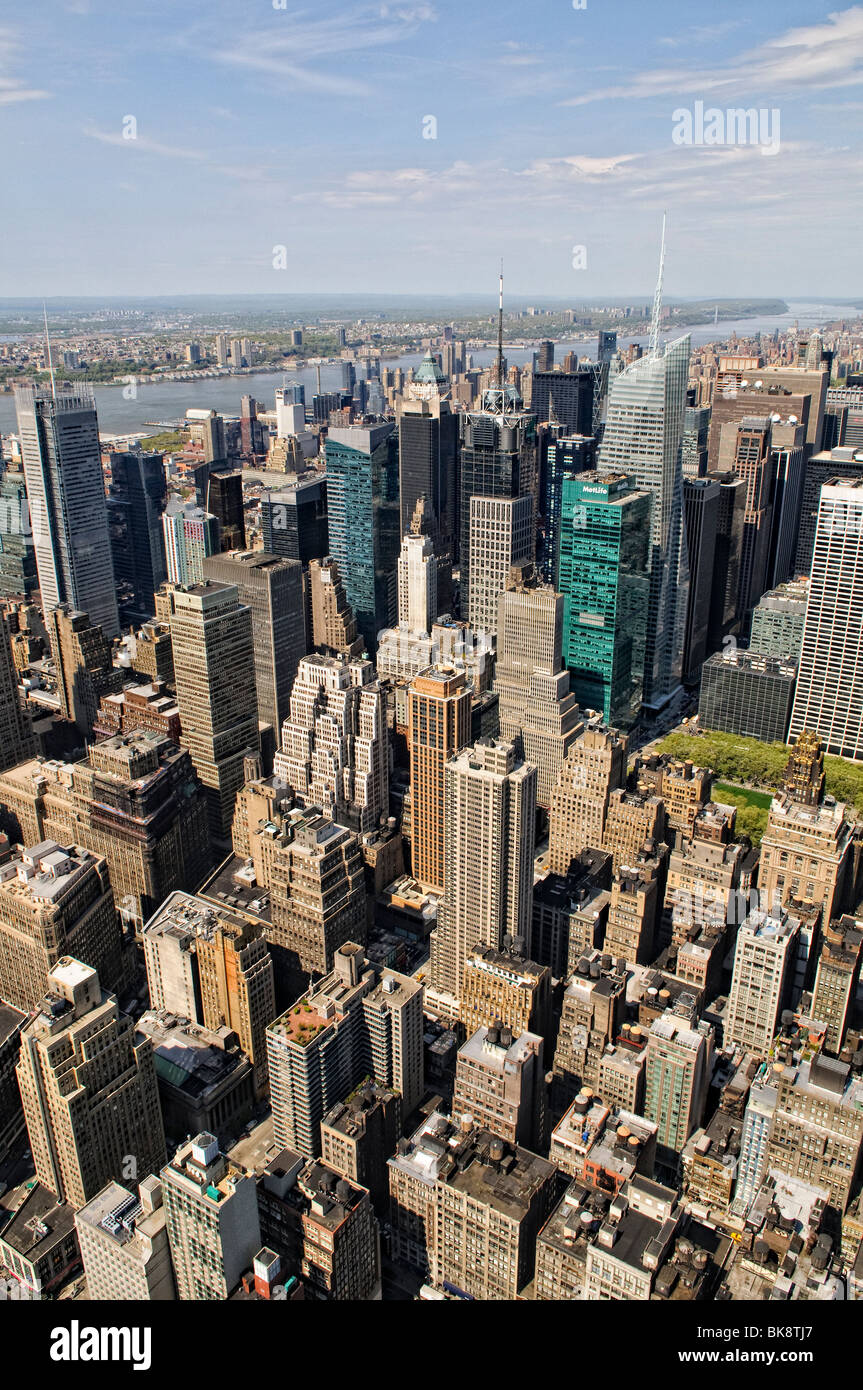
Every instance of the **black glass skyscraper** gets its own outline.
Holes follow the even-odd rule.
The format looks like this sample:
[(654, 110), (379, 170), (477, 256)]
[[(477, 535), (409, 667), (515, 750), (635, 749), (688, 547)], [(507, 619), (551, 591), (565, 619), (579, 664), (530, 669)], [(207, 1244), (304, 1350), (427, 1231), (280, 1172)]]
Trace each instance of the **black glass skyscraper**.
[(459, 525), (460, 597), (462, 616), (467, 614), (470, 560), (470, 498), (477, 496), (491, 498), (514, 498), (530, 494), (536, 503), (537, 477), (537, 441), (536, 416), (524, 410), (522, 399), (514, 386), (486, 390), (482, 410), (469, 412), (462, 416), (460, 460)]
[(561, 425), (567, 434), (593, 434), (595, 375), (589, 368), (580, 368), (573, 372), (549, 370), (538, 370), (533, 374), (531, 395), (532, 409), (540, 422), (555, 421)]
[(540, 436), (540, 461), (539, 502), (540, 524), (537, 551), (537, 564), (544, 581), (557, 587), (558, 577), (562, 491), (564, 479), (596, 468), (596, 441), (592, 435), (565, 436), (562, 426), (541, 427)]
[(261, 498), (261, 519), (264, 551), (281, 557), (299, 560), (305, 566), (313, 559), (322, 559), (328, 554), (327, 491), (326, 480), (320, 476), (298, 482), (293, 486), (278, 491), (264, 492)]
[(244, 515), (242, 473), (238, 471), (227, 471), (211, 470), (207, 480), (206, 510), (217, 517), (220, 524), (221, 548), (223, 552), (236, 549), (245, 549), (246, 544)]
[(154, 594), (167, 576), (162, 523), (161, 519), (167, 502), (167, 487), (163, 456), (157, 453), (112, 453), (110, 457), (111, 481), (107, 505), (112, 556), (121, 614), (124, 621), (149, 616), (155, 612)]
[(458, 438), (458, 421), (445, 394), (448, 383), (429, 352), (408, 387), (399, 418), (399, 457), (400, 521), (402, 537), (409, 532), (418, 499), (424, 496), (428, 503), (431, 521), (430, 533), (437, 557), (454, 563), (456, 547), (456, 489)]

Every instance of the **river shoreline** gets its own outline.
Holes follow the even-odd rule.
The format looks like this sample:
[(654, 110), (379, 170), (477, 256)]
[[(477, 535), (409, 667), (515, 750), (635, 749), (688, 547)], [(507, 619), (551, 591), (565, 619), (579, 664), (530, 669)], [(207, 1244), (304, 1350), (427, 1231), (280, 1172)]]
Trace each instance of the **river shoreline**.
[[(101, 432), (120, 437), (153, 434), (158, 425), (182, 420), (188, 407), (212, 409), (230, 417), (239, 417), (241, 397), (250, 394), (270, 408), (274, 399), (274, 390), (285, 382), (299, 382), (305, 386), (307, 403), (316, 391), (319, 369), (322, 391), (338, 390), (342, 359), (331, 359), (296, 369), (246, 369), (241, 372), (195, 377), (189, 380), (137, 379), (134, 383), (95, 384), (94, 388)], [(727, 321), (723, 324), (677, 325), (661, 334), (664, 342), (690, 332), (694, 346), (727, 339), (732, 333), (741, 338), (792, 328), (795, 322), (811, 327), (847, 314), (847, 306), (791, 303), (787, 314), (745, 320)], [(573, 334), (566, 342), (554, 344), (556, 360), (560, 361), (568, 350), (596, 358), (597, 334)], [(14, 394), (0, 394), (0, 434), (16, 433)], [(536, 348), (507, 345), (505, 351), (510, 364), (524, 365)], [(425, 354), (418, 352), (385, 359), (387, 367), (416, 367)], [(494, 347), (473, 350), (475, 366), (488, 366), (494, 358)], [(618, 335), (622, 344), (647, 342), (647, 335), (623, 332)]]

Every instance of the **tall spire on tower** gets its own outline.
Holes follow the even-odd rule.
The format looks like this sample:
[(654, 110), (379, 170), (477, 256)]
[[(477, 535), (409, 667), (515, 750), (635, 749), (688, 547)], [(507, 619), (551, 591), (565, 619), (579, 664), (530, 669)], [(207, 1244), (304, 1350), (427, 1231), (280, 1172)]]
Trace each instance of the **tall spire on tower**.
[(47, 363), (50, 375), (52, 396), (56, 400), (56, 386), (49, 333), (46, 302), (43, 299), (43, 311), (46, 343)]
[(658, 279), (654, 299), (649, 345), (649, 356), (654, 358), (658, 356), (658, 346), (662, 301), (662, 294), (665, 254), (666, 230), (666, 213), (663, 212), (661, 247)]
[(503, 262), (501, 257), (499, 280), (499, 311), (498, 334), (497, 377), (498, 386), (502, 389), (504, 384), (503, 377)]

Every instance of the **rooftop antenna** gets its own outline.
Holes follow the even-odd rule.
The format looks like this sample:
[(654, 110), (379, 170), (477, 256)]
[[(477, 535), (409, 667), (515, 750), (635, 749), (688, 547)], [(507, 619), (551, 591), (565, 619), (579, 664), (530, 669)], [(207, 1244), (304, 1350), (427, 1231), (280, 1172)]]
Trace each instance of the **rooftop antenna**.
[(47, 356), (47, 360), (51, 383), (52, 398), (56, 400), (56, 385), (52, 357), (47, 315), (46, 303), (43, 299), (43, 311)]
[(660, 319), (662, 304), (662, 294), (665, 254), (666, 230), (666, 212), (663, 212), (661, 248), (658, 279), (654, 299), (649, 345), (649, 356), (653, 358), (658, 357)]
[(502, 390), (504, 384), (503, 377), (503, 262), (501, 257), (499, 280), (499, 311), (498, 334), (497, 377), (499, 386)]

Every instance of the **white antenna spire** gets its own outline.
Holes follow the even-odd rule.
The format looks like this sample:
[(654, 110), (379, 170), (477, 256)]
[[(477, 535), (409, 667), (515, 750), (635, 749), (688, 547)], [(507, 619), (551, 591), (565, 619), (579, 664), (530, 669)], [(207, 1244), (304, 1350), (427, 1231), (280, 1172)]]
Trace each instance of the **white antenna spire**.
[(47, 360), (51, 383), (52, 398), (56, 400), (56, 385), (52, 357), (49, 331), (48, 324), (46, 303), (43, 299), (43, 311), (46, 342)]
[(649, 345), (649, 355), (654, 358), (658, 356), (658, 347), (661, 311), (666, 238), (666, 212), (663, 212), (661, 248), (658, 279), (654, 299)]
[(499, 279), (499, 305), (497, 369), (498, 385), (502, 389), (504, 384), (503, 379), (503, 260), (501, 257)]

